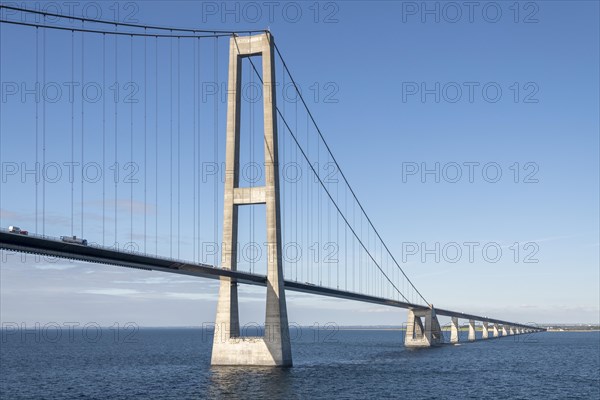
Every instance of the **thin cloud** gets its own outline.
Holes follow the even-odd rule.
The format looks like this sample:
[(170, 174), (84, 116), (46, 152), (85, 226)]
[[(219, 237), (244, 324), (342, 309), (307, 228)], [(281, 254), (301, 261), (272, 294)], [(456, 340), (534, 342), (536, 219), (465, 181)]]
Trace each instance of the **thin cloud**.
[(129, 280), (121, 280), (113, 281), (113, 283), (120, 284), (144, 284), (148, 285), (165, 284), (171, 284), (194, 283), (198, 283), (198, 280), (189, 280), (173, 279), (166, 277), (147, 277), (149, 278), (144, 278)]
[(129, 289), (109, 288), (103, 289), (93, 289), (81, 291), (78, 293), (83, 294), (93, 294), (98, 295), (117, 296), (121, 296), (128, 297), (142, 294), (144, 293), (136, 290)]
[(35, 268), (41, 270), (55, 270), (59, 271), (66, 270), (74, 268), (78, 268), (80, 267), (79, 265), (71, 264), (45, 264), (41, 265), (36, 265)]
[(214, 300), (216, 299), (214, 295), (215, 294), (197, 293), (172, 292), (168, 292), (164, 294), (170, 298), (174, 299), (187, 300)]

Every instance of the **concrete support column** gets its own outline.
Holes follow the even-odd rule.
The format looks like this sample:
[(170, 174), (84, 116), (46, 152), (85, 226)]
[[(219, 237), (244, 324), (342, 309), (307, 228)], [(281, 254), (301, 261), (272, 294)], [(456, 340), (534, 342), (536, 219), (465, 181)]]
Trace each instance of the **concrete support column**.
[(475, 321), (473, 320), (469, 320), (469, 327), (468, 340), (470, 341), (474, 341), (476, 340)]
[(505, 325), (503, 325), (502, 328), (502, 336), (508, 336), (507, 326)]
[(488, 339), (489, 337), (488, 322), (482, 322), (482, 339)]
[(515, 328), (511, 326), (509, 329), (509, 335), (515, 335)]
[(456, 317), (452, 317), (451, 322), (451, 337), (450, 342), (453, 343), (458, 343), (459, 341), (459, 327), (458, 318)]
[(405, 346), (410, 348), (429, 347), (443, 343), (443, 338), (440, 325), (434, 310), (432, 307), (428, 309), (408, 309), (407, 326), (405, 336)]
[(493, 326), (493, 337), (495, 338), (499, 337), (499, 333), (498, 324), (494, 323)]
[[(267, 283), (265, 333), (263, 337), (241, 337), (239, 329), (237, 282), (231, 278), (221, 277), (220, 284), (211, 365), (292, 366), (292, 359), (283, 276), (279, 183), (278, 151), (275, 94), (275, 78), (272, 35), (268, 33), (243, 37), (235, 36), (230, 39), (227, 122), (226, 137), (226, 153), (223, 216), (223, 244), (221, 269), (237, 270), (238, 207), (253, 204), (266, 204), (267, 256)], [(242, 58), (256, 55), (262, 55), (264, 125), (265, 183), (264, 187), (239, 188), (240, 103), (241, 95)]]
[(417, 316), (413, 310), (409, 309), (408, 312), (406, 329), (405, 336), (405, 345), (410, 342), (422, 339), (424, 334), (424, 329), (423, 324), (421, 318)]

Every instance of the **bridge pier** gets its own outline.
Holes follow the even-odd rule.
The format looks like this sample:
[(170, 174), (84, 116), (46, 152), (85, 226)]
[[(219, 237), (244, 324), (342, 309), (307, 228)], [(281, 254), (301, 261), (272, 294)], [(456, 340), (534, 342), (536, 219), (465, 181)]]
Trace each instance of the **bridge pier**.
[(453, 343), (458, 343), (459, 341), (459, 329), (458, 318), (456, 317), (452, 317), (451, 322), (451, 335), (450, 342)]
[[(228, 277), (221, 277), (216, 317), (211, 365), (292, 366), (292, 360), (284, 285), (282, 257), (278, 157), (275, 94), (275, 77), (273, 53), (273, 40), (269, 32), (261, 34), (243, 37), (234, 36), (230, 40), (230, 48), (226, 142), (226, 166), (224, 192), (222, 268), (236, 271), (237, 265), (238, 207), (255, 204), (265, 204), (267, 239), (269, 255), (267, 259), (267, 282), (265, 331), (262, 337), (240, 337), (238, 304), (237, 281)], [(261, 187), (239, 188), (239, 168), (241, 72), (242, 67), (241, 58), (262, 55), (263, 97), (264, 111), (265, 185)]]
[(476, 340), (475, 321), (473, 320), (469, 320), (469, 327), (468, 340), (470, 341), (474, 341)]
[(515, 335), (515, 331), (514, 327), (510, 326), (512, 327), (509, 327), (509, 335)]
[(429, 347), (441, 344), (443, 340), (441, 329), (434, 308), (428, 309), (409, 309), (408, 311), (407, 326), (405, 334), (405, 339), (404, 343), (406, 347), (415, 348)]
[(483, 322), (482, 325), (482, 339), (488, 339), (489, 337), (489, 335), (488, 322)]
[(499, 336), (499, 332), (498, 325), (499, 324), (495, 323), (493, 325), (493, 336), (494, 338), (498, 338)]
[(502, 334), (503, 338), (504, 336), (508, 336), (507, 326), (505, 325), (503, 325), (502, 328)]

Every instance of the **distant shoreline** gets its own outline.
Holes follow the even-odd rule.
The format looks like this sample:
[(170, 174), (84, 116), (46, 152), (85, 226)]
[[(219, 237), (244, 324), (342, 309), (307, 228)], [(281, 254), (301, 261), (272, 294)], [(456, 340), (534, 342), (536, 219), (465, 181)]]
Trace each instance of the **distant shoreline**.
[[(298, 325), (290, 326), (290, 328), (331, 330), (335, 329), (345, 331), (404, 331), (407, 329), (402, 326), (398, 327), (388, 326), (342, 326), (331, 323), (319, 326), (309, 325)], [(547, 332), (559, 333), (568, 332), (600, 332), (600, 326), (594, 326), (587, 329), (583, 329), (580, 327), (568, 327), (558, 328), (541, 325), (538, 327), (546, 329)], [(138, 324), (137, 329), (206, 329), (206, 327), (198, 326), (139, 326)], [(20, 326), (14, 327), (0, 326), (0, 331), (18, 331), (22, 329)], [(450, 326), (442, 326), (441, 328), (443, 332), (450, 331)], [(459, 329), (460, 332), (464, 332), (468, 331), (468, 327), (462, 326)], [(98, 328), (103, 329), (110, 329), (114, 327), (110, 326), (102, 326), (98, 325)], [(478, 324), (474, 330), (481, 333), (482, 327)], [(61, 328), (60, 324), (58, 327)]]

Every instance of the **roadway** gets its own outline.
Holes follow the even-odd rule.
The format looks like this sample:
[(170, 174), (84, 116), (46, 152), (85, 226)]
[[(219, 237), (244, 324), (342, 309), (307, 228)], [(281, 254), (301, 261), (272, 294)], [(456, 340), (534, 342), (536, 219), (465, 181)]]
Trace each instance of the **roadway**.
[[(5, 230), (0, 230), (0, 249), (6, 250), (108, 265), (146, 270), (180, 274), (210, 279), (219, 279), (226, 276), (239, 283), (261, 286), (266, 286), (267, 282), (266, 276), (242, 271), (235, 271), (219, 268), (209, 265), (133, 252), (127, 252), (92, 244), (86, 246), (77, 244), (64, 242), (57, 238), (33, 235), (25, 235), (10, 233)], [(371, 303), (399, 308), (421, 310), (426, 309), (426, 306), (336, 289), (288, 280), (284, 280), (284, 287), (288, 290), (324, 296)], [(543, 330), (535, 326), (522, 324), (455, 311), (435, 308), (437, 315), (467, 319), (528, 329)]]

